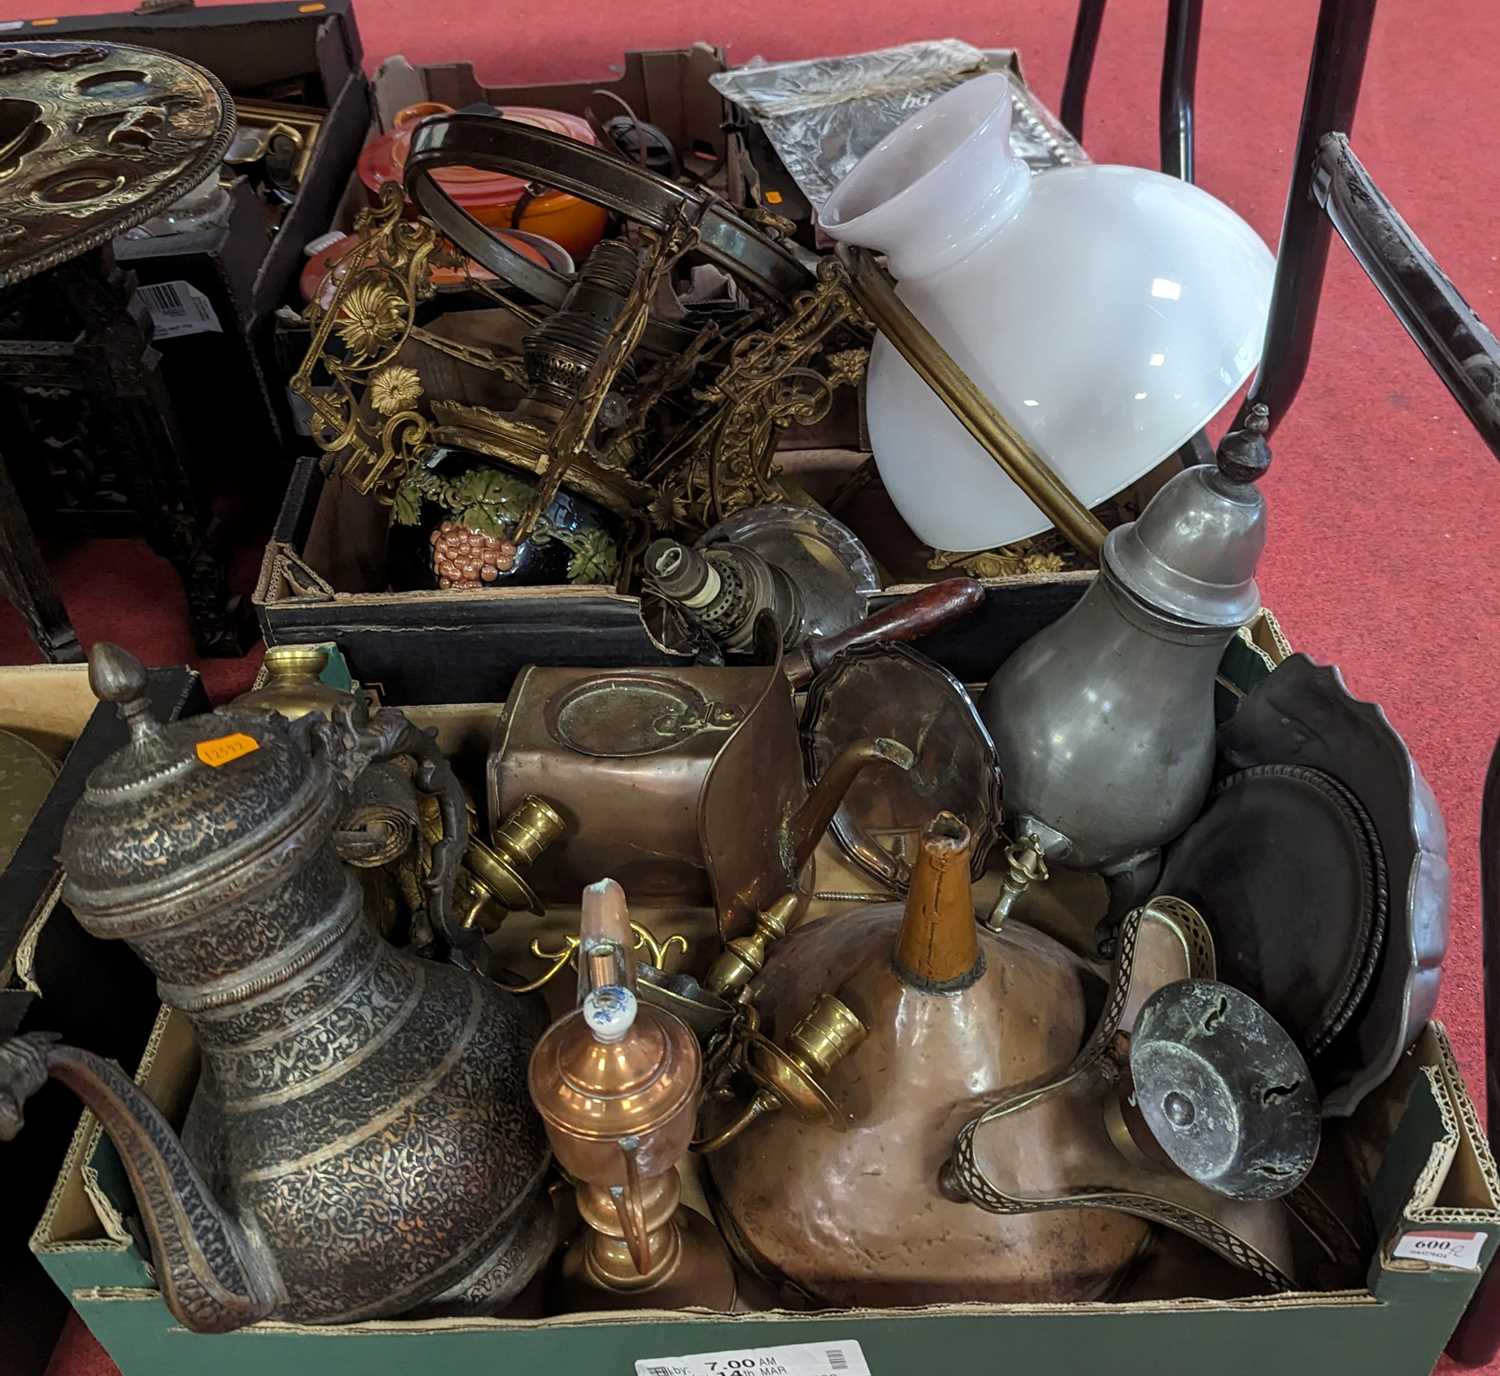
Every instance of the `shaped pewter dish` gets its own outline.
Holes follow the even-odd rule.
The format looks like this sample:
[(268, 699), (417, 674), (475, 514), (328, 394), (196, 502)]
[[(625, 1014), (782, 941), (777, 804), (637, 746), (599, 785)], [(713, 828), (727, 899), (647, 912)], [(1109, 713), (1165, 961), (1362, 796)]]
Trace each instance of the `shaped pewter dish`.
[(1390, 889), (1386, 939), (1372, 987), (1363, 1005), (1319, 1059), (1325, 1117), (1348, 1117), (1371, 1090), (1384, 1081), (1435, 1010), (1448, 938), (1449, 872), (1446, 829), (1433, 792), (1380, 706), (1351, 697), (1336, 667), (1318, 665), (1303, 654), (1292, 655), (1246, 697), (1237, 714), (1219, 730), (1220, 767), (1239, 769), (1264, 764), (1290, 763), (1323, 770), (1350, 790), (1370, 815), (1386, 862)]
[(1388, 888), (1385, 866), (1372, 821), (1349, 791), (1323, 771), (1292, 765), (1263, 765), (1230, 774), (1218, 784), (1205, 811), (1168, 850), (1158, 891), (1183, 898), (1205, 914), (1214, 935), (1221, 980), (1253, 997), (1294, 1039), (1302, 1053), (1315, 1062), (1356, 1014), (1375, 976), (1385, 935)]

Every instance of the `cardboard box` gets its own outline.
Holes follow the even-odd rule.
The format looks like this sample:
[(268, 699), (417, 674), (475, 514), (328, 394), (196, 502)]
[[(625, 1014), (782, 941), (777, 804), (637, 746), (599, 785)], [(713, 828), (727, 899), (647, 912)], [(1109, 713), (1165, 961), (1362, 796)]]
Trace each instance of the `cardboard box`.
[[(126, 1376), (222, 1372), (373, 1373), (416, 1365), (451, 1376), (490, 1376), (497, 1370), (629, 1376), (638, 1362), (671, 1370), (670, 1358), (703, 1353), (755, 1353), (792, 1344), (857, 1344), (874, 1376), (969, 1376), (976, 1370), (1055, 1364), (1062, 1351), (1077, 1368), (1135, 1376), (1261, 1376), (1270, 1360), (1309, 1370), (1371, 1369), (1422, 1376), (1430, 1369), (1481, 1275), (1419, 1259), (1424, 1244), (1474, 1234), (1486, 1262), (1500, 1237), (1496, 1171), (1441, 1026), (1434, 1024), (1354, 1119), (1329, 1134), (1324, 1149), (1361, 1189), (1376, 1240), (1363, 1273), (1342, 1290), (1260, 1296), (1236, 1273), (1225, 1287), (1206, 1254), (1168, 1246), (1159, 1273), (1148, 1272), (1128, 1299), (1111, 1303), (1015, 1305), (955, 1304), (893, 1310), (775, 1311), (733, 1315), (643, 1310), (516, 1320), (375, 1321), (335, 1328), (266, 1322), (226, 1335), (188, 1335), (173, 1321), (155, 1288), (120, 1161), (90, 1116), (79, 1127), (31, 1245)], [(180, 1014), (163, 1009), (136, 1079), (172, 1122), (181, 1123), (195, 1081), (191, 1028)], [(437, 728), (440, 745), (461, 756), (483, 749), (500, 708), (492, 703), (412, 709), (414, 721)], [(564, 930), (577, 914), (557, 909), (542, 920), (512, 917), (501, 930), (502, 956), (515, 958), (532, 936)], [(681, 930), (696, 944), (713, 943), (711, 914), (667, 909), (636, 913), (661, 936)], [(557, 981), (555, 996), (566, 1000), (572, 981)]]

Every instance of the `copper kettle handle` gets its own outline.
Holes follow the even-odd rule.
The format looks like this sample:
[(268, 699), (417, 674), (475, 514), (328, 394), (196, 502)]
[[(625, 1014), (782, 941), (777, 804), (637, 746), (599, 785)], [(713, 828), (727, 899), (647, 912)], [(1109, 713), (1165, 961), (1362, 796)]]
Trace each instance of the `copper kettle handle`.
[(691, 1144), (691, 1149), (695, 1154), (705, 1155), (720, 1149), (740, 1134), (762, 1115), (780, 1108), (780, 1104), (775, 1095), (762, 1088), (732, 1121), (717, 1133), (705, 1138), (695, 1138)]
[(619, 1146), (624, 1159), (626, 1180), (623, 1190), (612, 1188), (610, 1194), (634, 1265), (641, 1277), (650, 1273), (651, 1253), (639, 1169), (637, 1161), (638, 1139), (632, 1137), (620, 1140)]

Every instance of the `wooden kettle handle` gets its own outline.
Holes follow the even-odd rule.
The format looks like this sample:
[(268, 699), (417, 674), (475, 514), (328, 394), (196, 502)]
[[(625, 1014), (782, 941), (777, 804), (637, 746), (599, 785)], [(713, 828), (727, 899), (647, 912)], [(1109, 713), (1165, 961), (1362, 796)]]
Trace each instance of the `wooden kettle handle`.
[(782, 665), (795, 687), (801, 687), (846, 650), (860, 645), (917, 639), (978, 608), (986, 596), (981, 582), (971, 578), (955, 578), (942, 581), (897, 600), (836, 635), (811, 638), (786, 656)]

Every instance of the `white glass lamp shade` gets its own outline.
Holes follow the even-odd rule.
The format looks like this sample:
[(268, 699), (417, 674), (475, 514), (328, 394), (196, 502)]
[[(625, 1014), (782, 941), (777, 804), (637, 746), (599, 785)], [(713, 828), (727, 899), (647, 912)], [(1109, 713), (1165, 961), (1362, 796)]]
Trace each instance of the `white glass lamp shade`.
[[(1236, 392), (1260, 360), (1275, 263), (1264, 241), (1228, 207), (1201, 190), (1156, 172), (1121, 166), (1088, 165), (1031, 175), (1009, 147), (1010, 85), (1002, 74), (973, 79), (936, 100), (865, 156), (825, 204), (819, 218), (828, 235), (885, 253), (903, 301), (1087, 506), (1128, 487), (1198, 431)], [(895, 505), (920, 540), (938, 549), (968, 552), (1020, 540), (1050, 525), (882, 335), (872, 351), (866, 400), (876, 466)]]

